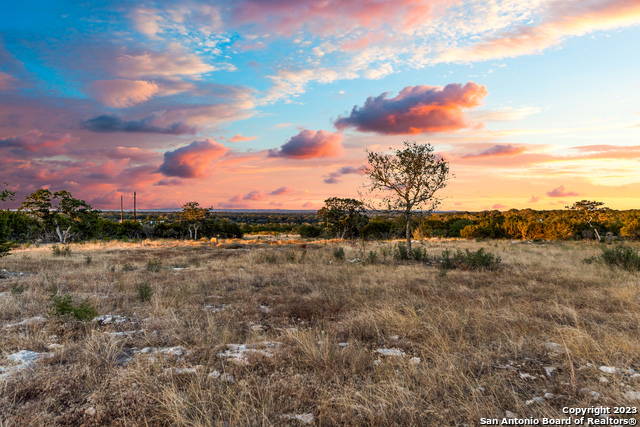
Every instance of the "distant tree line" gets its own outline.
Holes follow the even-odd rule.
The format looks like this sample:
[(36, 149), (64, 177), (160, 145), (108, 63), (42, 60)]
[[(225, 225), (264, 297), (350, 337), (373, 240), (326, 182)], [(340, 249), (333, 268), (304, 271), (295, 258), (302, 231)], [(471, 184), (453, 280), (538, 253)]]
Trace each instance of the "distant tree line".
[[(413, 239), (436, 237), (458, 237), (472, 239), (487, 238), (498, 239), (553, 240), (603, 239), (607, 236), (615, 236), (633, 239), (640, 239), (640, 210), (631, 210), (619, 211), (600, 207), (602, 203), (584, 201), (578, 202), (567, 210), (550, 210), (538, 211), (530, 209), (519, 210), (515, 209), (503, 212), (497, 210), (478, 212), (457, 212), (435, 213), (424, 216), (417, 212), (408, 225)], [(325, 201), (325, 206), (317, 212), (321, 225), (304, 225), (297, 229), (303, 237), (317, 237), (323, 235), (334, 238), (349, 238), (383, 239), (405, 237), (407, 223), (405, 217), (385, 214), (375, 215), (367, 215), (362, 207), (362, 203), (353, 199), (344, 199), (330, 198)]]
[[(184, 205), (182, 210), (170, 220), (165, 219), (136, 221), (128, 220), (121, 221), (103, 217), (101, 211), (94, 209), (85, 201), (74, 198), (70, 192), (64, 190), (55, 192), (45, 189), (39, 189), (28, 195), (17, 210), (0, 209), (0, 253), (6, 253), (12, 244), (36, 241), (66, 243), (73, 241), (150, 238), (195, 238), (202, 237), (241, 238), (243, 233), (239, 225), (222, 218), (210, 217), (208, 209), (200, 208), (197, 202), (190, 202)], [(14, 199), (16, 192), (5, 188), (0, 193), (0, 202)]]

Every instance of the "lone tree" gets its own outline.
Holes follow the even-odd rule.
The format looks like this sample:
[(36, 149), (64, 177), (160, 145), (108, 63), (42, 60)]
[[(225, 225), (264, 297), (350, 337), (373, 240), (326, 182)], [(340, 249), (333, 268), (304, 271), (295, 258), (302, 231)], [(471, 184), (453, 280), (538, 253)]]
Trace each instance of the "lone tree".
[(364, 170), (370, 181), (364, 188), (368, 194), (369, 206), (376, 210), (384, 210), (404, 216), (406, 220), (407, 255), (412, 258), (411, 243), (411, 217), (417, 209), (430, 214), (441, 202), (434, 197), (435, 193), (446, 186), (449, 178), (449, 163), (442, 158), (438, 158), (433, 152), (435, 148), (428, 144), (418, 144), (414, 141), (405, 141), (403, 149), (394, 150), (394, 154), (386, 154), (367, 151), (368, 165)]
[[(14, 245), (8, 241), (8, 236), (10, 232), (9, 228), (7, 224), (7, 220), (8, 208), (6, 212), (0, 212), (0, 257), (2, 257), (9, 254), (9, 252)], [(5, 188), (0, 192), (0, 202), (4, 202), (8, 199), (13, 201), (17, 191), (7, 189), (6, 187), (10, 184), (4, 183)]]
[(317, 217), (324, 222), (326, 230), (331, 232), (341, 239), (355, 237), (360, 229), (369, 221), (365, 214), (365, 210), (363, 202), (350, 198), (343, 198), (333, 197), (325, 200), (325, 206), (317, 212)]
[(597, 216), (598, 212), (607, 210), (609, 208), (602, 207), (605, 203), (601, 202), (585, 200), (581, 200), (583, 201), (575, 202), (573, 205), (564, 207), (567, 209), (570, 209), (577, 212), (580, 216), (593, 230), (599, 242), (602, 239), (597, 229), (592, 222)]
[[(197, 241), (197, 235), (198, 229), (202, 228), (202, 224), (207, 217), (210, 210), (205, 208), (200, 207), (199, 202), (186, 202), (182, 207), (182, 211), (180, 212), (180, 216), (181, 220), (187, 224), (190, 237)], [(192, 234), (192, 228), (195, 231)]]

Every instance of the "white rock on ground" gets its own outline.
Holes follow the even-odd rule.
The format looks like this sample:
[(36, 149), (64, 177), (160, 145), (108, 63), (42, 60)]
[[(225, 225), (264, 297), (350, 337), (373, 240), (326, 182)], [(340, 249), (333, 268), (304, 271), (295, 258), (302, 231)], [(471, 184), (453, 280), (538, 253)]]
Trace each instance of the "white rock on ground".
[(537, 379), (537, 377), (533, 375), (526, 373), (522, 372), (519, 374), (522, 379)]
[(297, 420), (303, 423), (304, 424), (313, 424), (314, 422), (314, 417), (313, 413), (309, 413), (305, 414), (287, 414), (281, 415), (281, 418), (292, 420)]
[(603, 383), (608, 383), (609, 381), (606, 377), (602, 376), (599, 379), (600, 382)]
[(102, 325), (106, 325), (114, 323), (115, 324), (123, 323), (127, 321), (127, 320), (124, 316), (116, 315), (102, 315), (92, 319), (92, 322), (96, 322)]
[(506, 411), (505, 413), (505, 417), (508, 418), (516, 418), (518, 417), (517, 414), (514, 413), (510, 411)]
[(526, 405), (530, 405), (536, 403), (544, 403), (545, 401), (545, 399), (541, 397), (537, 396), (535, 398), (534, 396), (531, 400), (527, 400), (525, 403)]
[(139, 351), (139, 353), (153, 355), (165, 355), (179, 357), (185, 355), (189, 355), (190, 351), (186, 350), (183, 346), (177, 346), (175, 347), (158, 348), (146, 347)]
[(601, 371), (604, 373), (610, 374), (614, 374), (618, 372), (619, 371), (618, 368), (614, 367), (604, 366), (600, 366), (599, 369)]
[(33, 367), (38, 360), (45, 358), (52, 357), (53, 353), (39, 353), (27, 350), (22, 350), (5, 357), (9, 360), (17, 364), (17, 365), (6, 367), (0, 367), (0, 380), (8, 379), (14, 372)]
[(628, 399), (629, 400), (640, 400), (640, 392), (636, 391), (629, 391), (625, 393), (624, 392), (624, 397)]
[(421, 363), (421, 359), (418, 357), (412, 357), (409, 362), (413, 365), (416, 365)]
[(385, 356), (404, 356), (405, 354), (402, 350), (396, 349), (376, 349), (375, 352)]
[(19, 322), (5, 325), (5, 328), (9, 328), (17, 326), (27, 326), (39, 324), (46, 323), (46, 318), (40, 316), (36, 316), (28, 319), (25, 319)]
[(217, 354), (220, 357), (227, 358), (236, 363), (243, 364), (247, 364), (247, 353), (254, 353), (261, 354), (267, 357), (273, 357), (273, 353), (270, 352), (269, 349), (277, 348), (282, 344), (278, 342), (261, 342), (263, 343), (251, 344), (226, 344), (227, 349), (225, 352)]
[(234, 377), (230, 374), (226, 373), (222, 374), (219, 371), (215, 370), (208, 374), (209, 378), (220, 379), (221, 381), (225, 381), (231, 383), (235, 383), (235, 381)]
[(555, 366), (546, 366), (542, 368), (545, 370), (547, 376), (550, 377), (551, 377), (552, 373), (557, 370), (557, 367)]
[(585, 395), (589, 395), (595, 400), (599, 400), (600, 396), (600, 394), (599, 393), (594, 391), (587, 388), (583, 388), (579, 390), (579, 393)]

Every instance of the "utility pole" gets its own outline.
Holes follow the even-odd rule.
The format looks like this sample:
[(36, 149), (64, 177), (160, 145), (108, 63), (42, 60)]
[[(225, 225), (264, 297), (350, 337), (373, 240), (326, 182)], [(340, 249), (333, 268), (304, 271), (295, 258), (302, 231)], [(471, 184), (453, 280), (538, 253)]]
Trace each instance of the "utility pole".
[(136, 221), (136, 192), (134, 192), (133, 197), (133, 208), (134, 206), (133, 215), (133, 220)]
[(121, 221), (119, 222), (123, 223), (123, 195), (121, 195)]

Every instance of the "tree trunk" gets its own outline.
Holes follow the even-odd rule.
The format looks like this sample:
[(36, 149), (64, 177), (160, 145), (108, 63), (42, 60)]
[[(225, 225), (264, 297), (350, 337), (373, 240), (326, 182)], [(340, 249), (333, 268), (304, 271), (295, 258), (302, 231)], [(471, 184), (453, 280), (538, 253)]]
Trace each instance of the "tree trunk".
[(193, 235), (192, 233), (191, 226), (188, 227), (188, 228), (190, 239), (192, 239)]
[(196, 226), (194, 226), (194, 240), (197, 240), (197, 235), (198, 227)]
[(60, 225), (56, 224), (56, 230), (59, 240), (60, 243), (64, 243), (64, 239), (59, 226)]
[(406, 228), (407, 250), (407, 255), (408, 259), (412, 259), (411, 240), (411, 216), (410, 212), (406, 212)]
[(67, 241), (66, 243), (68, 236), (69, 238), (69, 232), (71, 228), (71, 226), (69, 226), (65, 232), (64, 234), (63, 243), (65, 243), (66, 245)]

